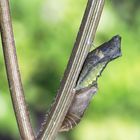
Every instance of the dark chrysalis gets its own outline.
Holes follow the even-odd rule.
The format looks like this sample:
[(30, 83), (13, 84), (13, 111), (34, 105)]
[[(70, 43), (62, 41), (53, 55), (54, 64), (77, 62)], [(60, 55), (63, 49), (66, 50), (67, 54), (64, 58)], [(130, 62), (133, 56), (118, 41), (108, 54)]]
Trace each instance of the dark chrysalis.
[(60, 129), (60, 132), (64, 131), (68, 131), (77, 125), (80, 121), (83, 115), (91, 100), (93, 95), (97, 92), (97, 80), (100, 75), (105, 68), (108, 63), (113, 60), (121, 56), (121, 37), (117, 35), (116, 37), (115, 35), (112, 39), (105, 43), (100, 46), (89, 53), (85, 61), (79, 77), (78, 80), (75, 90), (76, 90), (76, 93), (71, 105), (64, 120)]

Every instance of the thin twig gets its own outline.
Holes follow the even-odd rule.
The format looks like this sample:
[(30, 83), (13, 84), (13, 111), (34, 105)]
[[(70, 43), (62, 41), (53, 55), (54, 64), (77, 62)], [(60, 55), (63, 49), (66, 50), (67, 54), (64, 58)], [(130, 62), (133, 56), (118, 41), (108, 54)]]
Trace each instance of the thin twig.
[(39, 139), (44, 140), (51, 140), (55, 139), (57, 133), (63, 121), (66, 114), (71, 103), (75, 93), (73, 91), (74, 88), (79, 74), (82, 66), (87, 55), (92, 44), (95, 34), (99, 21), (102, 11), (104, 3), (104, 0), (88, 0), (87, 6), (86, 9), (82, 22), (72, 53), (67, 67), (63, 78), (61, 84), (59, 91), (57, 95), (56, 100), (54, 104), (51, 109), (50, 116), (48, 118), (43, 130), (38, 137)]
[(8, 80), (9, 84), (9, 87), (12, 99), (14, 109), (18, 125), (21, 137), (24, 140), (35, 140), (32, 128), (30, 122), (29, 115), (25, 101), (23, 89), (20, 76), (17, 59), (15, 45), (12, 26), (10, 15), (9, 1), (7, 0), (0, 0), (0, 25), (2, 41), (4, 57), (5, 58), (5, 62), (7, 73)]

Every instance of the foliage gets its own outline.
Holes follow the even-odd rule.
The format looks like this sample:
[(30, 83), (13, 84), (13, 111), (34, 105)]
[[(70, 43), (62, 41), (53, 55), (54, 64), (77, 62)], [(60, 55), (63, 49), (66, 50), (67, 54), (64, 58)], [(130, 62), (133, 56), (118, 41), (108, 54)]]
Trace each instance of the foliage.
[[(14, 0), (10, 1), (12, 13), (13, 24), (20, 69), (24, 86), (26, 97), (31, 114), (32, 120), (35, 130), (39, 129), (39, 124), (44, 119), (44, 115), (49, 107), (57, 91), (64, 71), (71, 52), (86, 4), (86, 0), (38, 0), (19, 0), (21, 1)], [(58, 135), (60, 140), (66, 139), (81, 140), (87, 139), (88, 140), (94, 139), (99, 140), (118, 140), (131, 139), (136, 140), (140, 139), (139, 128), (140, 106), (139, 102), (140, 96), (140, 90), (139, 86), (140, 80), (140, 65), (139, 61), (140, 57), (139, 53), (140, 51), (139, 43), (140, 29), (140, 20), (139, 15), (140, 13), (138, 0), (130, 1), (123, 0), (122, 2), (115, 0), (111, 1), (107, 1), (102, 16), (98, 29), (94, 44), (97, 46), (106, 41), (116, 34), (120, 34), (122, 37), (122, 50), (123, 56), (119, 59), (114, 61), (107, 67), (99, 81), (99, 91), (97, 95), (94, 99), (79, 126), (69, 133)], [(0, 63), (1, 67), (0, 76), (1, 77), (0, 84), (0, 139), (4, 140), (5, 139), (19, 139), (17, 126), (16, 124), (9, 93), (4, 64), (2, 50), (0, 52)]]

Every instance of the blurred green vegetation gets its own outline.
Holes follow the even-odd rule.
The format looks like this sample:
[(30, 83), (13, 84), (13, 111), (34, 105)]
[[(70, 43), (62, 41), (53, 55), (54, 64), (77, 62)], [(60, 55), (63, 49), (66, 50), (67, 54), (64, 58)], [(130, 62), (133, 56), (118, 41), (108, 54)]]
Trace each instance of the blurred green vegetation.
[[(87, 110), (83, 119), (78, 127), (67, 133), (59, 135), (58, 140), (94, 140), (92, 139), (101, 140), (140, 140), (140, 102), (139, 104), (140, 96), (140, 62), (139, 64), (140, 56), (140, 17), (139, 19), (140, 11), (140, 1), (136, 0), (131, 1), (123, 0), (110, 0), (106, 2), (96, 36), (94, 44), (97, 46), (106, 41), (116, 34), (120, 34), (122, 37), (122, 50), (123, 56), (110, 64), (108, 66), (102, 75), (98, 82), (99, 86), (99, 91)], [(73, 46), (83, 14), (87, 0), (19, 0), (21, 1), (11, 0), (10, 2), (12, 13), (12, 17), (17, 51), (23, 84), (24, 86), (25, 94), (31, 114), (32, 121), (35, 131), (38, 130), (46, 112), (50, 105), (57, 91)], [(0, 140), (14, 140), (19, 139), (18, 129), (16, 124), (9, 92), (3, 59), (2, 48), (0, 54), (0, 114)]]

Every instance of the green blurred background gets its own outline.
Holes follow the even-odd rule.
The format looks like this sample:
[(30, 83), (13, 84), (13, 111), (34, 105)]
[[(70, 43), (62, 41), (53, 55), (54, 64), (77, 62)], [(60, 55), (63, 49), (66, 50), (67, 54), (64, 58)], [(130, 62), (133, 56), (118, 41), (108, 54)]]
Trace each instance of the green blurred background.
[[(98, 82), (99, 86), (99, 91), (86, 112), (84, 117), (81, 122), (76, 128), (69, 132), (60, 134), (57, 138), (57, 140), (131, 140), (140, 140), (140, 70), (140, 42), (140, 1), (138, 0), (129, 1), (125, 0), (108, 0), (105, 5), (93, 46), (97, 46), (111, 38), (113, 36), (117, 34), (122, 35), (122, 50), (123, 56), (108, 65)], [(72, 49), (85, 8), (87, 0), (10, 0), (14, 32), (17, 51), (23, 84), (24, 86), (25, 94), (29, 109), (31, 113), (32, 123), (36, 132), (37, 132), (48, 108), (57, 92), (64, 71)], [(0, 51), (0, 140), (19, 140), (19, 134), (14, 115), (6, 77), (5, 68), (3, 58), (2, 48)]]

